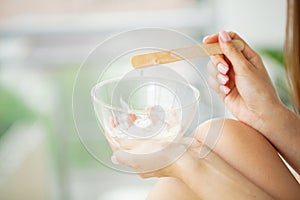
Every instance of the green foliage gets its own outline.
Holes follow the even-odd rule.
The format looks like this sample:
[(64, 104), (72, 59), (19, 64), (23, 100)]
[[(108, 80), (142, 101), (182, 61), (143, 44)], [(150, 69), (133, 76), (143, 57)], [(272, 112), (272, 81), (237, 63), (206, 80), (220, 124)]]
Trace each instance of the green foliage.
[(33, 113), (18, 96), (14, 94), (7, 89), (0, 85), (0, 138), (5, 132), (15, 121), (31, 119), (35, 116)]
[[(282, 76), (275, 77), (274, 82), (275, 87), (278, 93), (280, 98), (285, 105), (290, 108), (292, 107), (289, 94), (287, 85), (285, 79), (285, 73), (282, 73)], [(284, 70), (285, 72), (285, 67), (284, 54), (283, 50), (280, 48), (263, 48), (259, 49), (259, 51), (260, 54), (266, 57), (268, 57), (277, 62), (279, 64), (278, 66), (282, 69), (277, 69), (280, 70)]]
[(276, 48), (262, 48), (258, 51), (263, 55), (265, 55), (273, 59), (279, 63), (280, 63), (280, 66), (284, 67), (284, 54), (282, 49)]

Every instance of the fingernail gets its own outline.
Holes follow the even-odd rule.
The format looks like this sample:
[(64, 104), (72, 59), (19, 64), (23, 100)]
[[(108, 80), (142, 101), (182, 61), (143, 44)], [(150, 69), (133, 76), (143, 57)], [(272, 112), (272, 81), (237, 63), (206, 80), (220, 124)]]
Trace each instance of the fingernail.
[(111, 158), (112, 163), (117, 164), (119, 164), (115, 155), (112, 155)]
[(228, 33), (222, 30), (222, 31), (219, 32), (220, 38), (223, 42), (226, 42), (231, 41), (231, 38)]
[(226, 96), (230, 91), (230, 90), (227, 86), (222, 85), (221, 84), (220, 89)]
[(219, 74), (218, 73), (217, 78), (221, 84), (226, 84), (228, 82), (229, 78), (228, 77), (221, 74)]
[(217, 66), (218, 70), (223, 74), (226, 74), (228, 72), (229, 68), (225, 65), (221, 63), (220, 62)]
[(204, 37), (202, 41), (203, 43), (211, 36), (208, 35)]

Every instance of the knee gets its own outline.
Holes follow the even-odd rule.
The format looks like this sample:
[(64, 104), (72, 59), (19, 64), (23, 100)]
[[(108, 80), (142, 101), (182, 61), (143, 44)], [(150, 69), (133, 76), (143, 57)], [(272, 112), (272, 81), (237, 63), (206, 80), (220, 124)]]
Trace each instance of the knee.
[(220, 118), (216, 119), (209, 120), (199, 125), (194, 134), (195, 138), (206, 145), (211, 148), (217, 147), (220, 143), (225, 144), (232, 146), (237, 146), (241, 145), (246, 142), (256, 142), (254, 143), (266, 142), (266, 140), (259, 132), (243, 123), (239, 121), (231, 119)]
[(233, 134), (239, 129), (240, 129), (241, 123), (241, 122), (231, 119), (222, 118), (219, 118), (215, 119), (211, 119), (206, 121), (198, 126), (194, 134), (194, 135), (199, 141), (203, 142), (210, 137), (214, 136), (214, 137), (218, 139), (222, 136), (224, 137), (224, 135)]

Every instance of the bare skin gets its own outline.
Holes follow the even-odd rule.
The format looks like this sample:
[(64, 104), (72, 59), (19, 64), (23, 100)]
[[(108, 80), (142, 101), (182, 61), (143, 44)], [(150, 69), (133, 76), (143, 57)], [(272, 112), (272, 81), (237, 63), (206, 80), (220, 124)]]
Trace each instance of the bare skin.
[[(300, 193), (300, 188), (298, 183), (286, 167), (271, 144), (259, 133), (255, 130), (237, 121), (231, 120), (225, 120), (225, 124), (222, 131), (222, 135), (214, 149), (214, 151), (224, 162), (229, 164), (233, 169), (240, 173), (242, 177), (246, 178), (272, 197), (276, 199), (297, 199)], [(190, 189), (189, 184), (181, 179), (173, 178), (162, 178), (150, 193), (148, 199), (166, 199), (171, 197), (171, 199), (182, 199), (183, 195), (187, 199), (201, 199), (203, 196), (201, 188), (194, 190)], [(199, 126), (196, 132), (196, 138), (201, 141), (205, 138), (208, 131), (212, 123), (222, 123), (222, 120), (215, 120), (213, 121), (209, 121)], [(199, 169), (191, 172), (190, 168), (183, 172), (183, 177), (196, 177), (198, 172), (199, 171), (204, 172), (199, 166)], [(199, 176), (198, 185), (200, 187), (201, 178), (206, 177), (211, 173), (206, 171), (206, 175)], [(220, 183), (220, 175), (210, 184), (210, 188), (216, 182)], [(235, 193), (237, 189), (232, 186), (229, 189), (230, 193)], [(256, 194), (256, 198), (260, 198), (260, 192), (250, 192)], [(215, 193), (220, 194), (219, 192), (220, 188), (226, 187), (222, 184)], [(166, 188), (168, 192), (177, 190), (175, 194), (166, 193)], [(222, 199), (226, 198), (226, 194), (218, 197)], [(212, 153), (207, 156), (207, 158), (213, 158)], [(218, 162), (218, 167), (222, 166), (222, 161)], [(195, 196), (197, 192), (201, 193), (196, 198)], [(251, 198), (249, 195), (243, 199)], [(229, 170), (224, 170), (227, 174)], [(242, 187), (246, 187), (245, 182)], [(190, 172), (190, 176), (186, 175)], [(212, 169), (213, 172), (217, 169)], [(191, 191), (187, 192), (188, 188)], [(244, 179), (240, 177), (237, 179)], [(207, 197), (206, 198), (211, 199), (211, 197)]]
[[(260, 56), (252, 49), (249, 46), (241, 37), (234, 33), (228, 33), (221, 31), (220, 34), (215, 34), (205, 38), (204, 41), (206, 43), (219, 42), (221, 48), (225, 55), (220, 55), (212, 56), (211, 59), (215, 67), (209, 68), (210, 76), (209, 81), (210, 85), (224, 100), (227, 107), (236, 118), (241, 121), (257, 130), (268, 139), (296, 171), (300, 174), (300, 153), (299, 149), (300, 143), (300, 117), (286, 108), (281, 102), (274, 88), (263, 63)], [(243, 41), (245, 47), (242, 52), (236, 49), (230, 39), (237, 39)]]
[[(162, 151), (154, 157), (148, 156), (146, 160), (144, 155), (142, 156), (130, 154), (123, 151), (116, 151), (115, 155), (118, 163), (129, 166), (137, 171), (142, 178), (157, 177), (174, 177), (161, 179), (149, 195), (148, 199), (263, 199), (273, 199), (273, 197), (253, 182), (241, 172), (233, 167), (229, 163), (224, 160), (214, 151), (204, 158), (201, 159), (199, 151), (202, 146), (200, 140), (195, 140), (187, 152), (169, 166), (148, 172), (143, 172), (148, 170), (150, 165), (154, 169), (159, 161), (170, 158), (172, 153), (176, 151), (176, 145), (167, 151)], [(211, 121), (200, 126), (196, 133), (196, 138), (204, 136), (206, 132), (211, 124)], [(139, 151), (151, 150), (156, 147), (155, 143), (143, 146)], [(251, 162), (244, 162), (249, 173), (253, 172), (255, 168), (251, 171)], [(227, 120), (225, 124), (224, 130), (231, 126), (229, 123), (235, 123), (235, 121)], [(217, 144), (221, 143), (223, 136)], [(284, 180), (286, 184), (290, 184), (288, 181)], [(224, 121), (216, 121), (216, 123), (223, 122)], [(177, 145), (177, 150), (181, 148)], [(266, 156), (272, 156), (270, 153)], [(279, 164), (273, 162), (270, 164)], [(245, 151), (241, 150), (242, 154)], [(231, 147), (229, 149), (234, 151)], [(261, 153), (265, 156), (264, 152)], [(208, 147), (203, 147), (208, 149)]]
[[(223, 32), (205, 38), (204, 43), (219, 42), (224, 55), (211, 57), (214, 67), (209, 68), (210, 77), (208, 82), (224, 100), (227, 107), (239, 121), (225, 120), (225, 125), (222, 130), (222, 134), (217, 144), (209, 155), (203, 159), (199, 159), (197, 152), (212, 123), (218, 122), (218, 120), (204, 123), (195, 132), (196, 143), (182, 157), (172, 164), (162, 169), (158, 169), (147, 173), (140, 173), (142, 178), (157, 177), (173, 177), (161, 180), (149, 195), (149, 199), (182, 199), (185, 193), (187, 199), (297, 199), (300, 195), (300, 188), (298, 183), (286, 167), (278, 155), (277, 150), (299, 174), (300, 164), (299, 146), (300, 142), (300, 118), (283, 106), (272, 84), (260, 57), (236, 34)], [(121, 152), (115, 152), (115, 159), (121, 164), (129, 166), (138, 172), (142, 172), (151, 164), (155, 163), (155, 160), (145, 161), (144, 159), (131, 157)], [(231, 39), (239, 39), (245, 43), (245, 49), (240, 53), (231, 42)], [(156, 160), (164, 159), (170, 154), (166, 154), (156, 158)], [(170, 191), (176, 191), (173, 195), (166, 192), (166, 188)]]

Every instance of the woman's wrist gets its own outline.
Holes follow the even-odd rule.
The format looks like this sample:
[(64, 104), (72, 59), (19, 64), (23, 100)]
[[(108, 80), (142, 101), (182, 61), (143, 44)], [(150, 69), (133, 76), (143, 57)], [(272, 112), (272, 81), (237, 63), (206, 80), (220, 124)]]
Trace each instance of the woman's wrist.
[(261, 128), (260, 132), (268, 138), (270, 134), (274, 134), (278, 133), (278, 134), (283, 131), (287, 131), (297, 125), (298, 116), (282, 104), (275, 104), (277, 105), (272, 106), (268, 112), (262, 116), (261, 123)]

